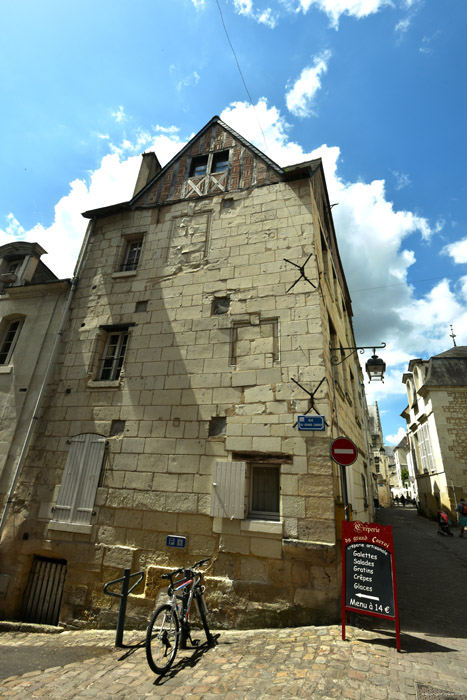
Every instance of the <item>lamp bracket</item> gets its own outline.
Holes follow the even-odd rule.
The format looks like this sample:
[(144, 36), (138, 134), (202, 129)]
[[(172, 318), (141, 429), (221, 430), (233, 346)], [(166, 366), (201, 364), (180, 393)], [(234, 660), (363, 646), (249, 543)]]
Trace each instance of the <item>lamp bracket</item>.
[(386, 347), (386, 343), (382, 343), (381, 345), (377, 346), (367, 346), (343, 347), (336, 348), (330, 347), (330, 352), (336, 352), (341, 351), (341, 353), (350, 350), (351, 352), (346, 355), (341, 359), (336, 355), (330, 357), (331, 364), (336, 366), (341, 364), (350, 357), (357, 351), (361, 354), (364, 354), (365, 350), (373, 350), (373, 355), (377, 354), (376, 353), (376, 349), (381, 349)]
[[(310, 398), (310, 405), (307, 411), (302, 415), (307, 415), (310, 411), (314, 411), (317, 415), (321, 415), (315, 407), (314, 403), (314, 399), (315, 395), (318, 391), (325, 379), (325, 377), (323, 377), (313, 392), (311, 392), (306, 389), (297, 381), (293, 378), (290, 379), (298, 386), (306, 393), (307, 393)], [(293, 427), (296, 427), (297, 423), (296, 420)], [(327, 421), (325, 420), (326, 427), (328, 427)]]

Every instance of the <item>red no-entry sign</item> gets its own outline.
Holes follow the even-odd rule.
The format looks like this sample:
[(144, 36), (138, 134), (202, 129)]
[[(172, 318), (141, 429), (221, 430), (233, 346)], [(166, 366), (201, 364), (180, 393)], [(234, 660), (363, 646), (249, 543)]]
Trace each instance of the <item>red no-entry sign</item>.
[(358, 450), (355, 444), (349, 439), (345, 437), (337, 437), (331, 444), (330, 451), (332, 459), (338, 464), (342, 466), (350, 466), (357, 460), (358, 454)]

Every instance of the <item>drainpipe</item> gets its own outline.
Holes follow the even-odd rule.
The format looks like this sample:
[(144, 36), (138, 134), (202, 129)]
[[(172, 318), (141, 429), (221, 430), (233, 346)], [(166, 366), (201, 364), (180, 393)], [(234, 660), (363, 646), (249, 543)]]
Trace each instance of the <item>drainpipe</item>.
[(92, 219), (89, 224), (76, 266), (74, 271), (74, 275), (71, 282), (71, 286), (54, 343), (36, 402), (33, 413), (18, 460), (7, 497), (0, 522), (0, 541), (3, 532), (15, 489), (28, 451), (29, 445), (34, 428), (38, 419), (42, 400), (54, 364), (55, 358), (61, 339), (74, 293), (78, 284), (81, 271), (92, 234), (94, 229), (95, 219)]

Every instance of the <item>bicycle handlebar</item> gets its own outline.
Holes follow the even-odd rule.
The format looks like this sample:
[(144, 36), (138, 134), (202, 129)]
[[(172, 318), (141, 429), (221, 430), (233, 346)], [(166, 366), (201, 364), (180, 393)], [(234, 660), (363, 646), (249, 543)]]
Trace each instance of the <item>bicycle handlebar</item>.
[(171, 572), (166, 574), (162, 574), (161, 579), (172, 579), (176, 574), (183, 573), (187, 571), (191, 571), (210, 561), (210, 558), (206, 558), (197, 562), (188, 568), (179, 568)]

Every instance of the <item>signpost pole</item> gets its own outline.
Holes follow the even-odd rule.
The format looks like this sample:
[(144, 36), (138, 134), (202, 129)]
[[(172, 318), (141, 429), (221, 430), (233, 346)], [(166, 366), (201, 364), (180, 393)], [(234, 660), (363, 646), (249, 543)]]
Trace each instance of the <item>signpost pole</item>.
[(343, 495), (344, 509), (345, 520), (349, 523), (350, 518), (349, 511), (348, 498), (347, 483), (346, 472), (346, 468), (342, 465), (340, 466), (341, 472), (341, 479)]

